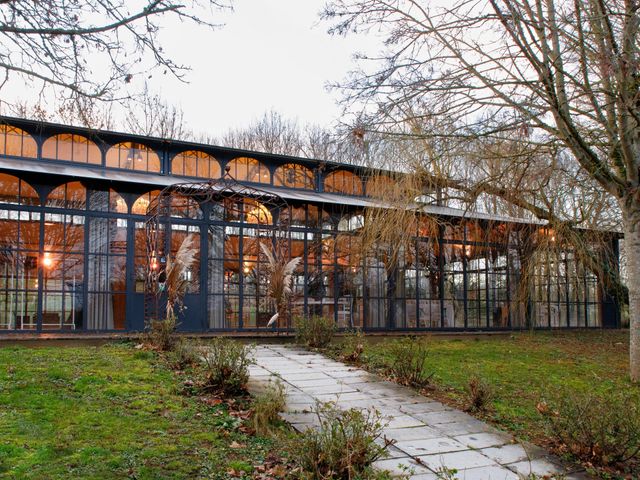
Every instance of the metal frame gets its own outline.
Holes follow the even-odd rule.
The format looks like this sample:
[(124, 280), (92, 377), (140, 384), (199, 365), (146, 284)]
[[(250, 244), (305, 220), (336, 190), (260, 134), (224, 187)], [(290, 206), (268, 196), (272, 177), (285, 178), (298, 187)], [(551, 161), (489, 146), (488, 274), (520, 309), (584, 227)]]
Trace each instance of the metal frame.
[[(151, 321), (159, 321), (165, 319), (166, 303), (160, 285), (167, 263), (167, 258), (170, 253), (169, 243), (175, 208), (190, 208), (190, 203), (195, 202), (206, 213), (213, 204), (222, 205), (225, 218), (240, 219), (245, 226), (241, 228), (239, 238), (239, 253), (243, 251), (243, 228), (253, 228), (268, 231), (273, 248), (280, 254), (289, 257), (290, 224), (279, 215), (288, 208), (287, 202), (277, 195), (239, 182), (232, 177), (227, 170), (221, 179), (202, 182), (181, 183), (166, 187), (151, 201), (147, 209), (147, 220), (145, 221), (146, 255), (147, 260), (145, 282), (145, 325), (149, 325)], [(272, 220), (271, 224), (245, 224), (246, 216), (245, 208), (247, 199), (257, 203), (268, 210)], [(208, 284), (208, 273), (206, 268), (201, 268), (200, 289), (206, 289)], [(242, 329), (242, 309), (238, 312), (239, 318), (239, 328)], [(239, 298), (243, 298), (243, 281), (240, 285)], [(204, 218), (203, 226), (208, 224), (208, 219)], [(258, 263), (262, 253), (258, 250)], [(203, 257), (201, 249), (201, 267)]]

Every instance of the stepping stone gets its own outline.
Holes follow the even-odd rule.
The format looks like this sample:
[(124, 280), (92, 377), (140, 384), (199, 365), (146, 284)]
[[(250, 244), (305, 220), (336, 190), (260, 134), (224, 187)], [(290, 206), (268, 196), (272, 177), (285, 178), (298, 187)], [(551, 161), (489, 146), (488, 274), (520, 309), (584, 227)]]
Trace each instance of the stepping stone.
[(497, 466), (486, 466), (484, 467), (465, 469), (456, 473), (456, 478), (460, 480), (523, 480), (518, 475), (503, 467)]
[(515, 463), (529, 459), (539, 458), (547, 453), (544, 450), (538, 447), (525, 448), (522, 444), (509, 444), (498, 447), (484, 448), (479, 451), (483, 454), (501, 464)]
[(560, 475), (566, 472), (565, 468), (558, 462), (552, 461), (546, 458), (538, 458), (530, 460), (526, 460), (506, 465), (506, 467), (518, 474), (526, 477), (532, 474), (534, 474), (540, 477), (554, 475)]
[(372, 465), (379, 470), (386, 470), (395, 475), (405, 475), (409, 473), (416, 474), (433, 474), (433, 472), (426, 467), (420, 464), (414, 459), (406, 457), (405, 458), (378, 460)]
[(513, 438), (510, 436), (505, 434), (485, 433), (475, 433), (453, 437), (459, 442), (473, 449), (479, 449), (500, 446), (513, 442)]
[(459, 470), (458, 471), (469, 468), (484, 467), (500, 467), (497, 463), (474, 450), (465, 450), (462, 451), (428, 455), (418, 457), (422, 462), (428, 466), (431, 470), (436, 471), (443, 467)]
[(437, 453), (444, 453), (457, 451), (470, 450), (467, 446), (451, 438), (445, 437), (436, 437), (436, 438), (413, 440), (398, 441), (395, 446), (410, 456), (419, 456)]

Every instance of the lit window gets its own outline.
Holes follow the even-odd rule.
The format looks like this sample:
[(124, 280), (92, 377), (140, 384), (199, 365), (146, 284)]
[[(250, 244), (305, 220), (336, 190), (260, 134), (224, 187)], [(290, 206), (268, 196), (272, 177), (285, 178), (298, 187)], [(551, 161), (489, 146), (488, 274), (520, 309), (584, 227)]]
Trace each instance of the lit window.
[(283, 186), (292, 188), (309, 189), (314, 189), (314, 176), (311, 170), (301, 165), (290, 163), (277, 168), (274, 175), (274, 185), (279, 186)]
[(363, 189), (362, 182), (358, 176), (350, 172), (343, 170), (338, 170), (328, 174), (325, 179), (324, 186), (325, 191), (330, 192), (343, 193), (349, 195), (363, 195)]
[(172, 160), (171, 172), (175, 175), (180, 175), (194, 177), (214, 179), (221, 177), (220, 165), (214, 157), (206, 153), (198, 151), (185, 151), (175, 156)]
[(95, 143), (80, 135), (66, 134), (59, 134), (47, 139), (43, 145), (42, 156), (44, 158), (74, 162), (100, 165), (102, 161), (101, 151)]
[(18, 128), (8, 125), (0, 125), (0, 154), (5, 155), (26, 157), (33, 158), (37, 158), (37, 145), (34, 139), (26, 132)]
[(106, 156), (106, 166), (116, 168), (153, 172), (160, 172), (160, 160), (158, 156), (155, 152), (144, 145), (133, 142), (122, 142), (110, 148)]
[(257, 183), (271, 183), (270, 173), (267, 167), (256, 159), (245, 157), (240, 157), (232, 160), (227, 164), (231, 177), (239, 181), (247, 181)]

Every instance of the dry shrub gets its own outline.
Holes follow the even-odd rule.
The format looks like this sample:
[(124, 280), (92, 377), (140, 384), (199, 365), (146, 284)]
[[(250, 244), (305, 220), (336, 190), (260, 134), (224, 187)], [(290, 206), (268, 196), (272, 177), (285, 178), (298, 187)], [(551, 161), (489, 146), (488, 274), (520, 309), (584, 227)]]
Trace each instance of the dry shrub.
[(296, 340), (298, 343), (314, 348), (323, 348), (329, 345), (332, 340), (336, 330), (336, 326), (334, 320), (326, 317), (318, 316), (313, 316), (309, 317), (297, 317), (294, 319)]
[(253, 425), (256, 433), (263, 436), (271, 434), (279, 418), (279, 413), (283, 411), (286, 405), (286, 401), (285, 388), (281, 381), (277, 380), (276, 382), (270, 382), (265, 391), (256, 396), (253, 402)]
[(428, 351), (424, 343), (417, 340), (407, 338), (392, 342), (390, 347), (391, 361), (390, 372), (398, 382), (404, 385), (411, 386), (419, 388), (427, 386), (435, 373), (425, 371), (425, 366), (427, 361)]
[(297, 441), (298, 460), (307, 477), (315, 480), (367, 478), (374, 476), (372, 463), (384, 456), (387, 447), (392, 444), (392, 441), (382, 437), (384, 425), (383, 418), (377, 410), (365, 410), (352, 409), (344, 411), (329, 403), (317, 404), (316, 411), (319, 422), (319, 429), (311, 428), (302, 433)]
[(340, 360), (352, 363), (359, 363), (364, 353), (365, 343), (364, 334), (359, 330), (355, 330), (348, 333), (343, 337), (341, 348)]
[(179, 370), (194, 366), (200, 363), (202, 356), (202, 346), (195, 341), (179, 337), (175, 341), (172, 350), (168, 352), (167, 359), (172, 368)]
[(564, 449), (576, 457), (597, 466), (618, 466), (626, 469), (640, 461), (640, 408), (636, 397), (631, 393), (610, 393), (605, 396), (572, 391), (561, 393), (557, 399), (549, 405), (543, 402), (537, 407), (544, 419), (548, 433)]
[(474, 412), (484, 412), (488, 409), (493, 398), (493, 391), (490, 385), (476, 376), (472, 376), (469, 381), (466, 389), (468, 404), (468, 410)]
[(144, 336), (144, 342), (152, 349), (165, 352), (172, 350), (176, 344), (177, 340), (175, 333), (177, 324), (175, 316), (171, 316), (163, 320), (154, 320), (150, 322)]
[(253, 362), (251, 347), (242, 344), (234, 340), (226, 338), (216, 338), (204, 348), (203, 363), (205, 376), (202, 388), (206, 391), (216, 391), (226, 395), (233, 395), (242, 393), (246, 390), (246, 386), (249, 376), (248, 368)]

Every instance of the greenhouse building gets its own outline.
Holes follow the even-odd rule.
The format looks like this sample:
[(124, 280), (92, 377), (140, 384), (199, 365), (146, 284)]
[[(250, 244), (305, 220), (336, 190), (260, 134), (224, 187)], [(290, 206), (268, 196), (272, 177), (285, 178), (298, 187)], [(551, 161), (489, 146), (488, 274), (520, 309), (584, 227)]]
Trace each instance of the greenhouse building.
[[(179, 275), (184, 294), (176, 310), (180, 330), (192, 332), (288, 332), (296, 316), (320, 315), (334, 319), (338, 327), (373, 331), (500, 330), (534, 328), (598, 328), (619, 326), (620, 316), (616, 297), (561, 236), (543, 223), (456, 209), (433, 202), (417, 202), (413, 225), (404, 247), (392, 253), (392, 244), (363, 248), (360, 233), (374, 210), (394, 208), (385, 202), (383, 192), (398, 179), (388, 172), (322, 160), (313, 160), (11, 118), (0, 117), (0, 336), (18, 332), (33, 333), (142, 331), (149, 321), (163, 319), (168, 296), (169, 269), (187, 238), (196, 258)], [(266, 325), (282, 306), (272, 294), (273, 270), (270, 261), (287, 261), (300, 258), (292, 277), (292, 291), (274, 325)], [(619, 234), (598, 232), (598, 242), (605, 241), (601, 260), (617, 268)]]

